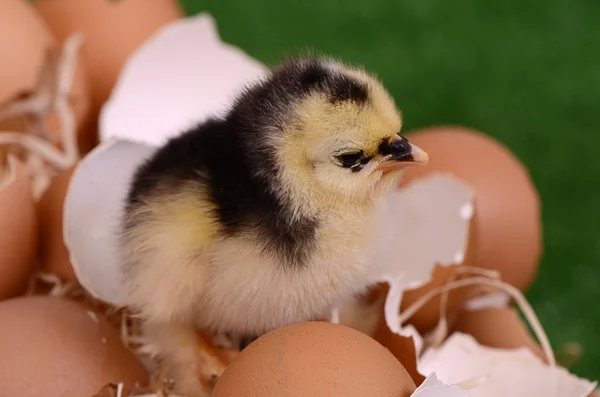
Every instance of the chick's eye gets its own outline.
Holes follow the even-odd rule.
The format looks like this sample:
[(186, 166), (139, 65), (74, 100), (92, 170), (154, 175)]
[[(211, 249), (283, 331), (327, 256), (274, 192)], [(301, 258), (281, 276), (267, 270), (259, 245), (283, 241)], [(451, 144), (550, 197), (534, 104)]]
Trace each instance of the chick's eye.
[(360, 162), (363, 158), (363, 154), (360, 152), (357, 152), (353, 153), (347, 153), (339, 155), (337, 157), (343, 167), (349, 167), (347, 168), (354, 166)]

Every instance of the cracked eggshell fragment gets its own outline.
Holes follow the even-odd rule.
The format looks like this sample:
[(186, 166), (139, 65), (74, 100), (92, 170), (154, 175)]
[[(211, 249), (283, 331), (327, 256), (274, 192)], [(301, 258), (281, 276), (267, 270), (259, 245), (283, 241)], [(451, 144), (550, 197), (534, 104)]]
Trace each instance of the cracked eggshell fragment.
[(564, 397), (586, 397), (594, 391), (596, 384), (589, 381), (575, 377), (562, 367), (551, 367), (545, 364), (529, 350), (524, 348), (510, 350), (485, 347), (479, 345), (472, 336), (460, 333), (453, 333), (440, 347), (428, 349), (421, 358), (418, 365), (419, 369), (422, 373), (429, 373), (434, 372), (441, 381), (447, 384), (455, 384), (475, 379), (480, 379), (479, 384), (471, 388), (469, 392), (471, 397), (522, 397), (541, 396)]
[[(468, 190), (470, 199), (460, 206), (460, 217), (448, 217), (445, 224), (449, 227), (446, 231), (450, 237), (454, 233), (458, 233), (464, 240), (453, 240), (458, 244), (464, 244), (462, 249), (456, 251), (452, 260), (450, 260), (450, 249), (445, 255), (445, 259), (441, 259), (437, 262), (426, 284), (408, 289), (403, 292), (400, 310), (405, 311), (419, 299), (434, 289), (443, 286), (453, 280), (458, 280), (471, 276), (466, 272), (460, 272), (468, 267), (475, 266), (475, 259), (477, 248), (474, 207), (475, 194), (471, 187), (458, 179), (453, 179), (455, 186), (451, 188), (448, 184), (449, 192), (453, 189), (464, 189), (462, 193), (454, 192), (456, 200), (464, 194), (463, 198), (466, 200)], [(437, 295), (431, 299), (410, 318), (410, 323), (423, 335), (432, 330), (439, 321), (441, 296)], [(471, 286), (450, 291), (447, 296), (448, 298), (446, 308), (448, 312), (453, 310), (475, 296), (479, 296), (482, 291), (479, 287)], [(435, 228), (435, 218), (431, 219), (430, 227)], [(435, 175), (452, 177), (448, 174), (431, 174)], [(459, 200), (454, 203), (458, 210)], [(456, 231), (452, 233), (452, 227), (457, 227)], [(453, 218), (455, 222), (454, 226), (450, 223)], [(443, 238), (440, 230), (439, 239)], [(429, 245), (430, 248), (436, 245)]]
[(371, 268), (371, 280), (375, 282), (400, 280), (403, 287), (414, 288), (424, 285), (429, 279), (435, 263), (446, 266), (462, 263), (466, 253), (469, 234), (469, 222), (473, 215), (473, 192), (468, 186), (449, 174), (437, 173), (416, 181), (405, 187), (394, 191), (386, 201), (381, 213), (384, 219), (379, 241)]
[(265, 75), (267, 68), (237, 48), (221, 41), (213, 17), (207, 14), (199, 14), (167, 24), (131, 55), (121, 73), (109, 100), (103, 107), (100, 118), (100, 139), (122, 138), (141, 142), (151, 145), (158, 145), (187, 128), (225, 110), (235, 95), (249, 82)]
[(424, 381), (415, 391), (410, 397), (471, 397), (468, 391), (454, 385), (448, 385), (440, 381), (434, 372), (424, 380)]
[[(384, 321), (380, 326), (388, 329), (380, 330), (380, 334), (393, 334), (411, 337), (421, 331), (418, 323), (431, 323), (431, 327), (437, 323), (439, 314), (439, 299), (434, 299), (421, 310), (425, 319), (418, 322), (419, 311), (409, 322), (416, 330), (406, 331), (401, 329), (399, 314), (406, 289), (421, 287), (431, 280), (432, 273), (436, 265), (441, 268), (464, 263), (471, 256), (473, 207), (474, 193), (468, 186), (452, 176), (439, 173), (423, 178), (393, 193), (383, 209), (382, 213), (385, 218), (378, 243), (373, 257), (371, 279), (373, 283), (386, 283), (389, 287), (384, 307)], [(420, 342), (416, 341), (417, 355), (420, 349)], [(441, 285), (446, 281), (447, 277), (442, 280)], [(455, 299), (458, 303), (462, 299)]]
[(69, 184), (65, 200), (63, 225), (64, 240), (70, 256), (70, 260), (78, 280), (83, 287), (97, 299), (118, 306), (123, 302), (124, 294), (122, 287), (122, 263), (118, 249), (118, 228), (130, 181), (139, 165), (154, 152), (155, 148), (139, 143), (124, 141), (110, 141), (96, 148), (80, 162), (74, 171)]

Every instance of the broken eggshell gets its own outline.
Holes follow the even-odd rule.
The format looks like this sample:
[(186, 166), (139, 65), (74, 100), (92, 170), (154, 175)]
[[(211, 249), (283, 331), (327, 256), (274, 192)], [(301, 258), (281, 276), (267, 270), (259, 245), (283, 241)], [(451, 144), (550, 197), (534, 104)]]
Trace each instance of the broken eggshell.
[[(435, 265), (448, 266), (462, 263), (468, 249), (470, 223), (473, 215), (473, 205), (474, 193), (469, 187), (453, 176), (439, 173), (431, 175), (394, 192), (391, 196), (382, 212), (385, 218), (372, 261), (371, 280), (372, 284), (385, 283), (389, 285), (384, 307), (384, 314), (386, 323), (392, 333), (411, 338), (417, 332), (402, 329), (400, 322), (400, 308), (404, 290), (421, 286), (429, 281)], [(421, 344), (416, 340), (417, 354), (420, 354)], [(398, 262), (398, 252), (402, 252), (402, 261)]]
[[(381, 210), (383, 226), (379, 233), (371, 260), (370, 280), (375, 286), (365, 299), (335, 308), (332, 320), (361, 330), (368, 329), (368, 334), (387, 347), (405, 367), (417, 385), (426, 378), (416, 369), (416, 360), (423, 347), (423, 339), (409, 317), (407, 324), (401, 324), (400, 312), (404, 294), (408, 289), (421, 287), (430, 282), (435, 269), (444, 271), (465, 263), (466, 258), (471, 256), (472, 234), (470, 228), (472, 223), (474, 194), (471, 188), (450, 174), (436, 173), (412, 183), (392, 193)], [(439, 297), (421, 309), (434, 325), (438, 321), (440, 309)], [(371, 317), (364, 314), (364, 307), (369, 307), (378, 314), (373, 328)], [(458, 303), (462, 300), (464, 288), (456, 295)], [(379, 304), (380, 297), (385, 297), (383, 305)], [(370, 323), (365, 326), (360, 321)]]
[(426, 378), (410, 397), (471, 397), (468, 391), (454, 385), (447, 385), (438, 379), (435, 373), (433, 373)]
[(226, 110), (234, 97), (247, 83), (266, 74), (267, 68), (237, 48), (221, 41), (213, 18), (208, 14), (199, 14), (166, 25), (131, 55), (122, 71), (110, 98), (101, 111), (99, 134), (101, 141), (113, 138), (124, 138), (152, 145), (161, 145), (168, 139), (195, 124)]
[(511, 349), (499, 349), (480, 346), (472, 336), (460, 333), (454, 333), (439, 347), (427, 349), (419, 360), (418, 366), (421, 373), (430, 373), (434, 372), (441, 381), (447, 384), (471, 383), (475, 385), (469, 389), (470, 397), (527, 397), (534, 396), (569, 397), (587, 397), (594, 389), (597, 384), (576, 377), (563, 368), (546, 365), (527, 348)]
[(118, 306), (122, 303), (124, 296), (122, 285), (121, 261), (118, 252), (118, 230), (122, 208), (128, 192), (129, 182), (141, 162), (152, 154), (155, 149), (142, 144), (124, 141), (110, 141), (98, 147), (88, 154), (76, 167), (70, 180), (64, 205), (63, 236), (75, 274), (80, 284), (97, 299)]
[[(469, 222), (473, 215), (473, 203), (474, 193), (466, 184), (449, 174), (436, 173), (395, 191), (390, 195), (381, 212), (385, 220), (372, 261), (371, 272), (371, 279), (373, 283), (384, 281), (396, 284), (397, 279), (404, 288), (416, 288), (428, 282), (435, 263), (448, 266), (462, 263), (466, 252), (469, 233)], [(411, 265), (399, 274), (398, 252), (402, 252), (402, 262)]]

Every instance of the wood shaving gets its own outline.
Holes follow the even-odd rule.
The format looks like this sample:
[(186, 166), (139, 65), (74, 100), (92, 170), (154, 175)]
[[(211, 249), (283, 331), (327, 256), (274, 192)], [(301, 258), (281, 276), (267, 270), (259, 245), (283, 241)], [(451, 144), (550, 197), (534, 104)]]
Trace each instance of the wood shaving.
[[(78, 52), (83, 40), (81, 34), (74, 34), (66, 40), (60, 55), (52, 50), (48, 50), (45, 63), (41, 70), (37, 85), (32, 92), (8, 102), (0, 111), (0, 122), (22, 120), (26, 127), (24, 132), (8, 131), (0, 131), (0, 169), (6, 168), (6, 156), (14, 155), (25, 163), (33, 181), (33, 195), (38, 200), (49, 185), (52, 178), (61, 171), (70, 168), (79, 160), (80, 155), (77, 143), (77, 126), (70, 101), (71, 87), (75, 74)], [(46, 117), (52, 112), (56, 112), (60, 122), (61, 150), (50, 143), (44, 124)]]
[(111, 383), (106, 385), (105, 385), (95, 394), (90, 397), (125, 397), (152, 396), (156, 395), (158, 397), (158, 393), (149, 389), (145, 388), (140, 388), (136, 387), (132, 388), (126, 387), (121, 383), (117, 384)]
[(551, 347), (548, 337), (535, 312), (523, 294), (515, 287), (499, 279), (496, 274), (488, 273), (481, 269), (476, 272), (477, 276), (456, 281), (450, 281), (442, 286), (429, 291), (401, 313), (399, 322), (401, 326), (417, 311), (435, 296), (444, 294), (453, 289), (462, 288), (474, 285), (484, 285), (499, 290), (510, 295), (518, 305), (534, 332), (550, 367), (556, 366), (556, 360), (554, 352)]

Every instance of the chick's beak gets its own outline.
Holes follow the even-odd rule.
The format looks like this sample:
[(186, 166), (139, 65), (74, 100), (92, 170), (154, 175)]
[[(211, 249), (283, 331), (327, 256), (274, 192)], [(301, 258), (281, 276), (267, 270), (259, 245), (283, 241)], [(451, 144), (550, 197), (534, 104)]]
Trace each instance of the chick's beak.
[(399, 170), (405, 167), (415, 165), (425, 165), (429, 162), (429, 158), (426, 152), (417, 146), (409, 142), (406, 138), (400, 136), (396, 136), (391, 139), (385, 153), (386, 155), (378, 167), (384, 174)]

